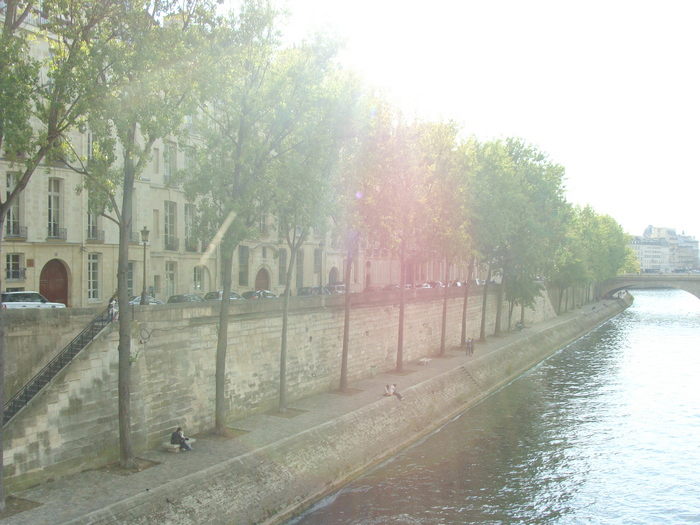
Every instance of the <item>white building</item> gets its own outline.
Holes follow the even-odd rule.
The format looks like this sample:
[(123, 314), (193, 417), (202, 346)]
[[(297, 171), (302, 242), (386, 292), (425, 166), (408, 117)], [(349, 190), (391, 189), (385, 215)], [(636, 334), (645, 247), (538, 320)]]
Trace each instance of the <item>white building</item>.
[(678, 235), (674, 229), (649, 226), (645, 231), (643, 236), (634, 238), (630, 246), (635, 252), (641, 268), (642, 272), (658, 272), (665, 273), (685, 271), (700, 268), (700, 262), (698, 254), (698, 242), (693, 236)]

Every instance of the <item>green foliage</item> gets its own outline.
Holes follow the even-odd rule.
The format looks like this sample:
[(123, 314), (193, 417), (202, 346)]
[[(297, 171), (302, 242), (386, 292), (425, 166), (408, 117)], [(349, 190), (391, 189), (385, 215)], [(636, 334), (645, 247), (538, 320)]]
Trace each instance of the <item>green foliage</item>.
[[(77, 1), (68, 3), (56, 0), (42, 2), (40, 12), (36, 3), (11, 0), (7, 4), (0, 42), (0, 145), (18, 173), (17, 184), (7, 200), (0, 207), (0, 221), (4, 220), (7, 210), (19, 193), (25, 188), (36, 168), (44, 159), (51, 160), (62, 158), (71, 150), (71, 131), (83, 129), (88, 110), (105, 97), (108, 88), (100, 80), (105, 73), (104, 52), (114, 38), (112, 27), (119, 24), (121, 3), (115, 0), (102, 0), (98, 2)], [(37, 30), (29, 36), (20, 26), (30, 18)]]
[(420, 145), (423, 157), (422, 164), (426, 172), (426, 180), (428, 188), (425, 205), (431, 211), (424, 229), (421, 244), (426, 248), (442, 255), (449, 262), (459, 259), (466, 260), (470, 257), (471, 239), (469, 232), (470, 213), (467, 207), (468, 173), (465, 169), (465, 152), (458, 140), (459, 128), (454, 122), (426, 123), (423, 128)]

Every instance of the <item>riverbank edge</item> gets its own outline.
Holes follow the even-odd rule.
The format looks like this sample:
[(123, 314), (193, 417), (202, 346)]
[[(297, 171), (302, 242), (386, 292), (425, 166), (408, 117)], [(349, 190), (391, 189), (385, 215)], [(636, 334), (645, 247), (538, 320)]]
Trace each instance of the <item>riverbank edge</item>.
[(280, 524), (301, 513), (348, 482), (421, 439), (542, 361), (620, 313), (632, 303), (631, 295), (594, 310), (571, 312), (549, 322), (538, 323), (511, 343), (508, 337), (496, 338), (487, 345), (477, 345), (475, 359), (402, 390), (406, 400), (398, 402), (396, 398), (381, 398), (359, 409), (343, 414), (332, 420), (239, 456), (225, 460), (217, 465), (172, 481), (75, 520), (70, 523), (193, 523)]

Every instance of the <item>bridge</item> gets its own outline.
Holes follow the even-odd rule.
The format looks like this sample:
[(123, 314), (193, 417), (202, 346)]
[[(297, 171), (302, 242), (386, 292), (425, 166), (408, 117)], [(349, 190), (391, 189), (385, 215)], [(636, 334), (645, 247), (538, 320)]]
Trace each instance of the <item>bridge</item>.
[(637, 289), (674, 288), (681, 289), (690, 293), (700, 299), (700, 274), (625, 274), (603, 282), (600, 289), (602, 297), (609, 297), (620, 290)]

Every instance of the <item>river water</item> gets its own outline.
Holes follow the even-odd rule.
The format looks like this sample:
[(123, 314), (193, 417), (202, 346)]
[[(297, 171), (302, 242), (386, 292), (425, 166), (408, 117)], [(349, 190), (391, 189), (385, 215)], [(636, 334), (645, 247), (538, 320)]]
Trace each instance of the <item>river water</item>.
[(700, 523), (700, 299), (679, 290), (636, 291), (634, 304), (623, 313), (561, 351), (421, 441), (323, 501), (293, 523), (298, 524), (546, 524), (671, 524)]

